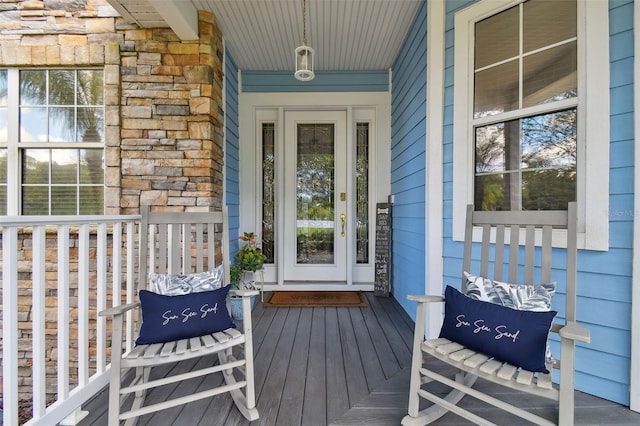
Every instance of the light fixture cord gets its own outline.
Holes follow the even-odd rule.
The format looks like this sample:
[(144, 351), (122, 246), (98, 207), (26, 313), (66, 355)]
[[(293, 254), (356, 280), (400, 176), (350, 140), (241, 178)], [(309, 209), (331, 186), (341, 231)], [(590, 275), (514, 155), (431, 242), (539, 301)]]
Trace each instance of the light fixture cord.
[(303, 10), (303, 45), (307, 45), (306, 30), (306, 0), (302, 0), (303, 6), (302, 4)]

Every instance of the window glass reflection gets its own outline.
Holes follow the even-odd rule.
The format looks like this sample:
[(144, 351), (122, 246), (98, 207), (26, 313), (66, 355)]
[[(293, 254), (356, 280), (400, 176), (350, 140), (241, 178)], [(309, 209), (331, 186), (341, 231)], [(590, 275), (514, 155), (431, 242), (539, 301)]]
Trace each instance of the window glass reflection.
[(77, 214), (78, 198), (78, 188), (74, 186), (51, 186), (51, 198), (56, 202), (52, 202), (51, 211), (51, 215), (73, 215)]
[(73, 105), (75, 98), (75, 70), (49, 70), (49, 95), (48, 97), (50, 105)]
[(78, 108), (77, 115), (77, 130), (76, 141), (81, 142), (104, 142), (104, 110), (101, 108)]
[(73, 142), (74, 117), (75, 109), (72, 107), (51, 107), (49, 110), (49, 132), (47, 141), (52, 142)]
[(577, 109), (568, 110), (478, 127), (475, 133), (475, 205), (477, 210), (536, 210), (565, 209), (568, 202), (575, 201), (576, 193), (577, 137)]
[(20, 105), (46, 105), (46, 84), (47, 74), (46, 70), (22, 70), (20, 73)]
[(78, 181), (78, 150), (56, 149), (51, 151), (51, 184), (76, 184)]
[(334, 124), (298, 124), (297, 129), (297, 264), (334, 264), (334, 233), (335, 229), (334, 214)]
[(49, 206), (49, 186), (43, 185), (36, 186), (22, 186), (22, 215), (50, 215)]
[(474, 95), (474, 118), (478, 118), (513, 110), (519, 108), (518, 65), (518, 61), (510, 61), (510, 62), (480, 71), (475, 74)]
[(79, 186), (79, 197), (80, 201), (79, 206), (79, 214), (84, 215), (95, 215), (102, 214), (104, 203), (104, 192), (101, 186)]
[(369, 160), (369, 123), (357, 123), (356, 128), (356, 263), (361, 264), (365, 264), (369, 262)]
[(6, 107), (8, 104), (8, 91), (7, 84), (8, 84), (7, 77), (7, 71), (6, 69), (4, 70), (0, 70), (0, 107)]
[(104, 150), (90, 149), (88, 150), (78, 150), (80, 162), (79, 163), (79, 183), (82, 184), (103, 185), (104, 181)]
[(478, 22), (475, 27), (475, 70), (492, 64), (512, 58), (518, 55), (519, 49), (518, 33), (519, 31), (519, 8), (516, 6), (493, 16)]
[(572, 42), (528, 56), (523, 59), (523, 107), (531, 106), (571, 98), (577, 96), (577, 42)]
[(530, 52), (534, 50), (576, 37), (577, 33), (577, 22), (576, 15), (577, 5), (575, 1), (541, 0), (529, 0), (524, 3), (523, 8), (523, 32), (524, 36), (523, 45), (524, 53)]
[(264, 262), (270, 264), (274, 263), (275, 243), (275, 127), (274, 123), (264, 123), (262, 126), (262, 165), (263, 177), (262, 200), (262, 249), (267, 258)]
[(20, 142), (46, 142), (48, 138), (47, 131), (47, 125), (48, 121), (47, 116), (47, 109), (39, 107), (20, 108)]
[(77, 76), (78, 80), (77, 97), (77, 105), (104, 105), (104, 96), (103, 92), (104, 82), (103, 83), (104, 74), (102, 70), (79, 70)]
[(22, 151), (22, 179), (24, 184), (40, 184), (49, 182), (50, 163), (50, 150), (46, 149), (28, 149)]

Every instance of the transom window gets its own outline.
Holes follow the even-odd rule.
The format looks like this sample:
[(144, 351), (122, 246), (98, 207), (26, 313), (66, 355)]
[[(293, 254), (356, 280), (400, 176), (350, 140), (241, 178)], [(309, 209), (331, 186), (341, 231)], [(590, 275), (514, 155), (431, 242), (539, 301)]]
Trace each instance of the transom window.
[(476, 210), (535, 210), (566, 209), (567, 203), (576, 199), (577, 72), (576, 2), (568, 0), (550, 3), (544, 0), (530, 0), (475, 23), (473, 118), (475, 157), (474, 201)]
[(57, 215), (104, 214), (104, 89), (103, 69), (0, 69), (0, 213), (14, 215)]

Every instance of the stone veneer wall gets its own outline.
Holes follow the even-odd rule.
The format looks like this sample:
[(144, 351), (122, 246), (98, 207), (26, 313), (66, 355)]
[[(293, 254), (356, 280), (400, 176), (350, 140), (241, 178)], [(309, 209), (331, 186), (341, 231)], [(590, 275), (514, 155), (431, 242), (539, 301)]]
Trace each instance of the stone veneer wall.
[[(223, 172), (222, 52), (222, 35), (216, 27), (212, 14), (200, 12), (199, 32), (201, 40), (192, 42), (181, 42), (170, 29), (137, 29), (124, 31), (124, 43), (120, 52), (120, 97), (121, 115), (110, 115), (106, 127), (117, 126), (116, 119), (120, 119), (120, 144), (116, 149), (108, 140), (107, 167), (107, 185), (116, 184), (119, 172), (121, 193), (116, 206), (110, 199), (106, 203), (108, 209), (119, 207), (122, 214), (137, 213), (141, 204), (155, 205), (157, 210), (183, 211), (220, 209), (222, 205)], [(115, 77), (112, 65), (106, 65), (107, 84)], [(115, 92), (106, 96), (110, 103), (115, 100)]]
[[(0, 67), (66, 67), (103, 66), (105, 73), (105, 214), (138, 214), (140, 204), (149, 204), (158, 210), (184, 211), (195, 210), (219, 210), (222, 205), (223, 174), (222, 37), (210, 12), (199, 12), (199, 40), (183, 42), (168, 28), (142, 29), (125, 22), (105, 0), (3, 0), (0, 4)], [(26, 229), (19, 237), (20, 257), (18, 270), (20, 339), (20, 395), (30, 399), (31, 385), (30, 335), (31, 330), (31, 233)], [(56, 268), (57, 257), (55, 250), (47, 251), (47, 328), (51, 341), (48, 368), (55, 372)], [(91, 294), (91, 317), (95, 319), (95, 294)], [(47, 247), (55, 247), (55, 235), (48, 235)], [(55, 379), (46, 380), (51, 393), (55, 393)], [(91, 289), (95, 292), (95, 277), (92, 276)], [(76, 289), (71, 288), (71, 296), (75, 297)], [(95, 348), (90, 355), (95, 362)], [(78, 304), (71, 300), (72, 309)]]

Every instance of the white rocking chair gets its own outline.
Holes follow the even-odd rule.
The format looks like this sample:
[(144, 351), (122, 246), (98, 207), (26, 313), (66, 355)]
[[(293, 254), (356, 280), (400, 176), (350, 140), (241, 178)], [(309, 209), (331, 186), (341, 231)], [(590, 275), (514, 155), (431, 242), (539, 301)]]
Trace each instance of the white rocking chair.
[[(534, 270), (539, 271), (541, 283), (550, 283), (554, 228), (561, 228), (567, 237), (566, 264), (555, 267), (566, 270), (566, 302), (563, 322), (553, 324), (551, 331), (559, 334), (561, 342), (561, 361), (547, 362), (547, 370), (560, 369), (559, 386), (552, 385), (552, 374), (527, 371), (496, 359), (445, 338), (425, 339), (425, 324), (427, 303), (445, 301), (443, 296), (407, 296), (418, 303), (415, 329), (408, 413), (402, 421), (402, 425), (422, 425), (434, 422), (449, 411), (453, 412), (477, 424), (487, 425), (492, 423), (457, 405), (466, 394), (537, 424), (545, 425), (556, 424), (544, 418), (473, 388), (474, 383), (478, 377), (520, 391), (558, 401), (558, 424), (566, 426), (574, 423), (574, 370), (576, 341), (590, 343), (590, 332), (576, 323), (576, 272), (577, 268), (576, 225), (576, 203), (569, 203), (567, 211), (479, 212), (475, 212), (471, 204), (467, 209), (463, 263), (463, 271), (474, 273), (470, 268), (480, 266), (475, 275), (503, 282), (503, 268), (507, 265), (509, 282), (515, 283), (524, 264), (524, 284), (533, 285)], [(429, 368), (430, 363), (437, 363), (433, 358), (454, 367), (454, 378), (446, 377)], [(425, 385), (434, 381), (440, 382), (452, 390), (444, 397), (429, 391)], [(472, 244), (474, 227), (481, 232), (481, 244)], [(420, 397), (434, 404), (420, 411)], [(462, 294), (467, 292), (467, 279), (462, 277)], [(481, 249), (479, 256), (472, 253), (474, 246)], [(518, 260), (521, 252), (525, 253), (523, 261)], [(492, 268), (494, 277), (487, 276)], [(536, 253), (536, 246), (540, 246), (540, 254)], [(523, 248), (519, 242), (524, 239)]]
[[(109, 395), (109, 426), (116, 426), (124, 419), (126, 424), (135, 424), (139, 416), (228, 392), (241, 413), (250, 421), (259, 417), (255, 402), (253, 353), (250, 297), (257, 295), (257, 291), (232, 291), (228, 293), (243, 297), (243, 317), (242, 330), (231, 328), (205, 335), (162, 343), (140, 344), (131, 349), (131, 338), (127, 351), (123, 346), (123, 325), (134, 320), (133, 309), (141, 307), (139, 302), (118, 306), (102, 311), (99, 315), (112, 317), (111, 373)], [(211, 270), (222, 262), (224, 272), (224, 284), (229, 283), (229, 252), (227, 211), (219, 212), (185, 213), (151, 212), (148, 206), (143, 206), (141, 210), (142, 218), (140, 226), (139, 286), (143, 289), (148, 286), (150, 272), (166, 274), (188, 274)], [(219, 387), (145, 406), (145, 397), (148, 389), (207, 375), (220, 372), (225, 379)], [(216, 353), (220, 363), (197, 370), (149, 381), (151, 367), (205, 356)], [(124, 384), (120, 381), (133, 375), (127, 373), (131, 368), (135, 368), (135, 376), (130, 383)], [(132, 398), (128, 411), (121, 411), (123, 403)], [(233, 353), (233, 348), (244, 355), (237, 358)], [(229, 309), (228, 301), (221, 309)]]

